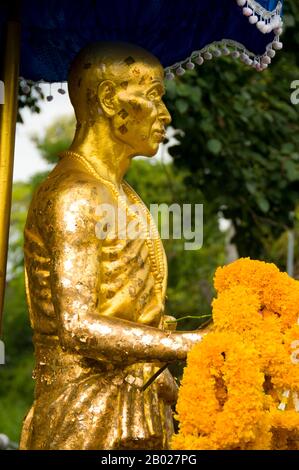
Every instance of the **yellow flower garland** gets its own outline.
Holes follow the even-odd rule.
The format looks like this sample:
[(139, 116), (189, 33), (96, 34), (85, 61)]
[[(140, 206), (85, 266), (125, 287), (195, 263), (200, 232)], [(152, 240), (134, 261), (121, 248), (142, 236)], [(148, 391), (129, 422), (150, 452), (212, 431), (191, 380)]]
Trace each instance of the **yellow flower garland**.
[(215, 286), (219, 295), (213, 302), (214, 332), (210, 334), (190, 352), (179, 393), (177, 411), (180, 428), (179, 433), (173, 439), (172, 448), (180, 449), (299, 449), (299, 413), (295, 409), (292, 399), (299, 396), (299, 324), (295, 324), (299, 317), (299, 282), (280, 272), (275, 265), (244, 258), (222, 268), (218, 268), (215, 275)]
[(297, 322), (299, 315), (299, 282), (291, 278), (285, 273), (280, 272), (274, 264), (248, 259), (250, 258), (242, 258), (237, 261), (227, 266), (218, 268), (215, 273), (214, 284), (218, 294), (237, 285), (248, 287), (257, 294), (260, 300), (262, 307), (268, 311), (279, 316), (281, 323), (281, 327), (285, 329), (292, 326)]
[(180, 434), (173, 439), (173, 448), (178, 449), (187, 449), (184, 445), (184, 436), (188, 435), (192, 439), (188, 440), (188, 448), (192, 450), (203, 449), (221, 449), (244, 448), (260, 435), (262, 422), (264, 434), (263, 438), (269, 447), (271, 439), (267, 417), (264, 412), (266, 402), (263, 397), (263, 375), (255, 366), (256, 358), (255, 349), (244, 342), (238, 334), (216, 332), (209, 335), (200, 343), (194, 347), (188, 356), (188, 363), (182, 383), (177, 408), (178, 415), (181, 423)]

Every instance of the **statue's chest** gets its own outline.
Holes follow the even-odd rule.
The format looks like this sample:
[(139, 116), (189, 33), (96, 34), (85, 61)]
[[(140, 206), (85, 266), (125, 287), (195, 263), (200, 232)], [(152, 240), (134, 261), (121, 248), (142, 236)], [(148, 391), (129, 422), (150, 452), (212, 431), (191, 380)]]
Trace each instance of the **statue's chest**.
[(167, 278), (167, 264), (164, 249), (157, 229), (154, 221), (149, 211), (136, 193), (126, 184), (123, 184), (123, 192), (118, 195), (114, 207), (108, 207), (105, 214), (102, 214), (99, 232), (103, 236), (102, 251), (102, 279), (108, 283), (116, 282), (116, 288), (124, 283), (124, 278), (136, 279), (140, 286), (145, 274), (153, 278), (156, 292), (159, 292), (164, 298), (166, 288)]

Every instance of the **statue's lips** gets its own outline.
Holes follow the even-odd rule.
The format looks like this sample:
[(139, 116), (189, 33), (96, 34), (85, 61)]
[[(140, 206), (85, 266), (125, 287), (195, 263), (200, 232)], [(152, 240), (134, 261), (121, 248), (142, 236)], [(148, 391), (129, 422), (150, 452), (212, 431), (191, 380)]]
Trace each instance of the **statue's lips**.
[(162, 142), (165, 139), (166, 135), (165, 131), (162, 131), (157, 130), (153, 131), (153, 137), (154, 135), (156, 139), (157, 137), (157, 140)]

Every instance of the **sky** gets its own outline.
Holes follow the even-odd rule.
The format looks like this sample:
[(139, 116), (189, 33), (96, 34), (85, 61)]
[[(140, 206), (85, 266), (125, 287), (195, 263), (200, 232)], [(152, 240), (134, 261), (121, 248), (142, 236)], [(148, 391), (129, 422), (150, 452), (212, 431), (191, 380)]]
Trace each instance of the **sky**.
[[(15, 151), (14, 170), (14, 181), (25, 181), (36, 172), (46, 170), (48, 167), (47, 163), (42, 160), (37, 149), (31, 139), (32, 135), (37, 135), (41, 137), (45, 134), (45, 129), (61, 116), (70, 115), (73, 113), (71, 104), (67, 92), (63, 95), (59, 94), (56, 89), (61, 86), (53, 84), (51, 92), (54, 98), (51, 102), (44, 100), (40, 101), (41, 113), (33, 113), (27, 108), (21, 111), (24, 124), (17, 124)], [(41, 85), (46, 96), (49, 94), (49, 85)], [(63, 89), (66, 89), (65, 84)]]
[[(43, 136), (46, 130), (54, 121), (62, 116), (72, 115), (73, 111), (67, 91), (63, 96), (56, 90), (61, 87), (61, 84), (53, 84), (51, 87), (51, 93), (54, 99), (49, 102), (45, 99), (40, 101), (41, 113), (33, 113), (27, 108), (21, 111), (24, 124), (17, 124), (15, 151), (14, 170), (14, 181), (25, 181), (36, 172), (46, 170), (48, 167), (47, 163), (42, 160), (36, 147), (32, 140), (33, 135)], [(161, 144), (156, 158), (163, 158), (165, 162), (170, 160), (166, 149)], [(170, 139), (169, 143), (166, 147), (172, 145), (177, 141), (174, 139), (175, 129), (169, 128), (167, 134)], [(50, 88), (49, 84), (45, 84), (41, 86), (46, 97), (50, 92)], [(66, 83), (62, 86), (66, 91)]]

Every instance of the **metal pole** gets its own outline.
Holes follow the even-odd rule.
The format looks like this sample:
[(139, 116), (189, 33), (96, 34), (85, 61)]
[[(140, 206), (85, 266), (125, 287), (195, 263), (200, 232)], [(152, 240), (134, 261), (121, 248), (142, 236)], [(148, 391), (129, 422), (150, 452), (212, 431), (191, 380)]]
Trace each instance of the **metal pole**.
[(11, 205), (14, 152), (15, 135), (17, 115), (18, 93), (19, 60), (20, 54), (20, 23), (15, 20), (8, 20), (7, 27), (4, 50), (2, 79), (4, 84), (4, 104), (0, 104), (0, 338), (2, 333), (2, 322), (5, 288), (9, 230)]

